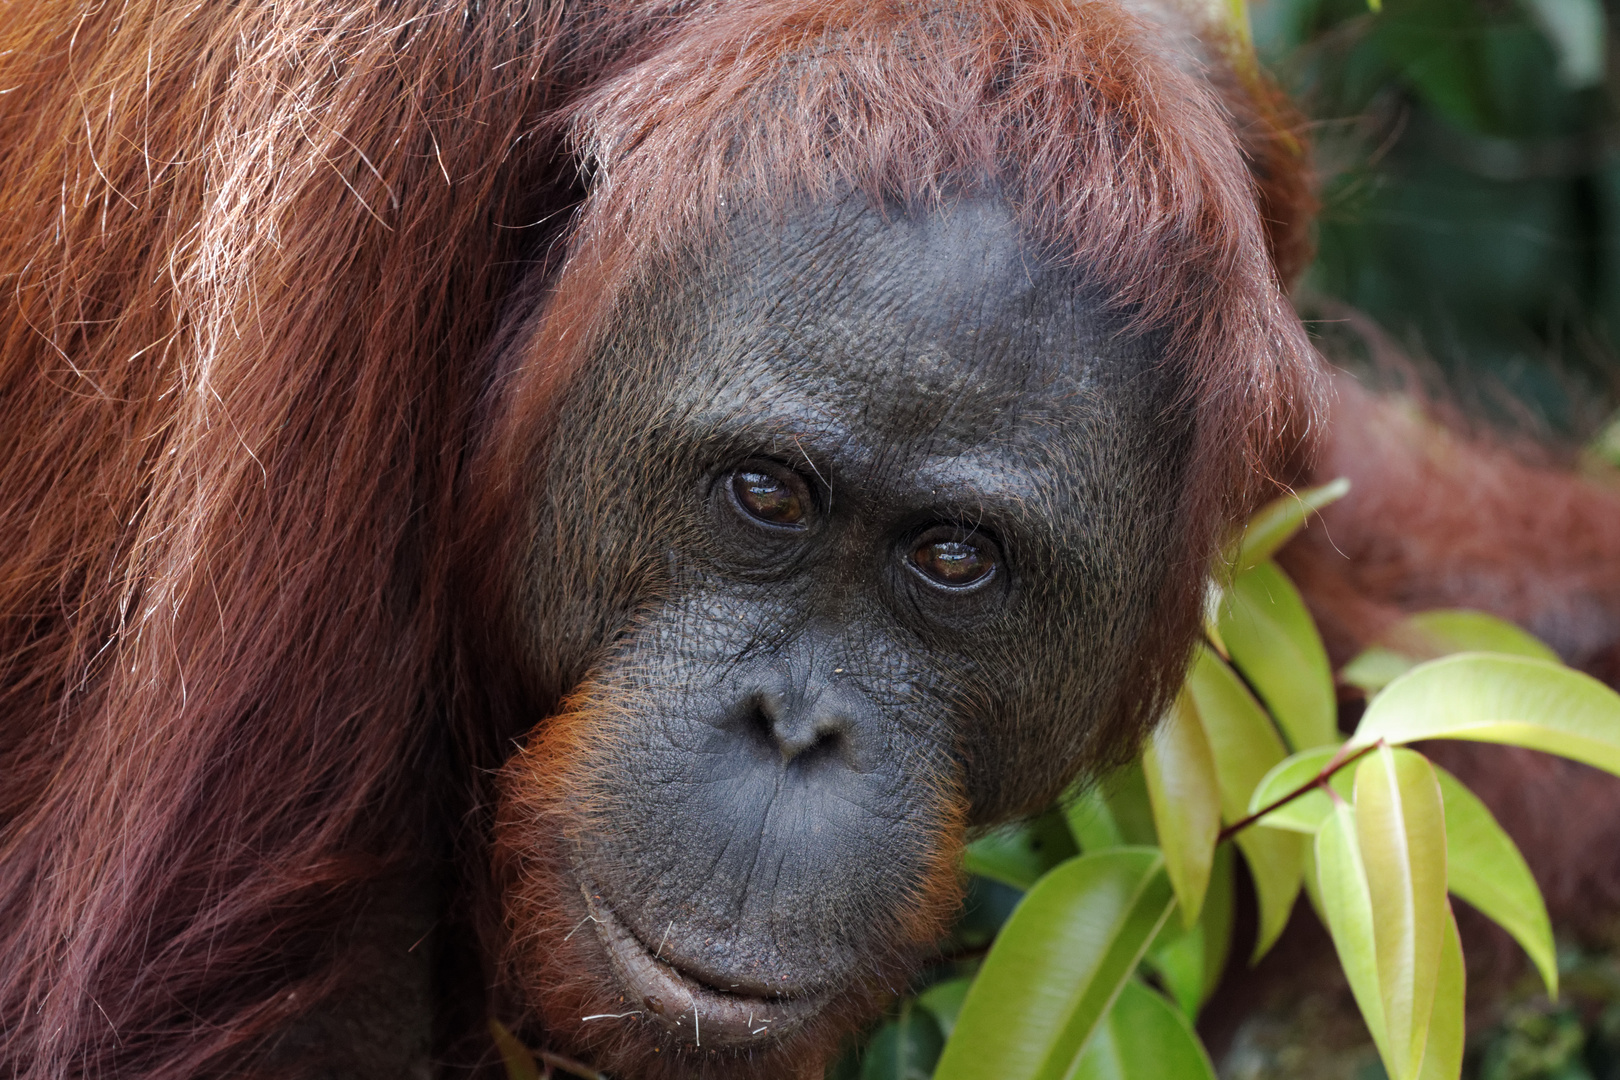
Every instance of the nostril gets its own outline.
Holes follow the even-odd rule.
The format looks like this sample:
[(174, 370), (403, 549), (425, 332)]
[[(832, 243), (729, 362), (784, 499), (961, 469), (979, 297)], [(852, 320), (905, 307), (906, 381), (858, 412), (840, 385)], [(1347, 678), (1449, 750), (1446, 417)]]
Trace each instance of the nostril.
[(780, 724), (774, 735), (774, 741), (784, 763), (798, 759), (819, 758), (824, 755), (839, 755), (844, 744), (844, 731), (839, 727), (812, 727), (804, 724), (805, 730), (785, 730)]
[(775, 731), (788, 711), (782, 695), (764, 690), (756, 690), (747, 697), (743, 704), (746, 728), (763, 741), (774, 745), (776, 738)]
[(806, 730), (786, 730), (780, 725), (775, 732), (775, 744), (785, 763), (801, 758), (840, 754), (847, 734), (843, 726), (830, 724), (816, 725), (802, 725)]
[(810, 703), (809, 707), (795, 706), (779, 694), (757, 689), (746, 701), (746, 727), (769, 751), (786, 763), (809, 755), (842, 754), (849, 734), (850, 722), (841, 709), (823, 707), (821, 702)]
[(773, 725), (772, 734), (774, 743), (784, 763), (826, 756), (843, 756), (850, 733), (851, 725), (848, 715), (842, 710), (818, 702), (805, 709), (795, 711), (781, 718)]

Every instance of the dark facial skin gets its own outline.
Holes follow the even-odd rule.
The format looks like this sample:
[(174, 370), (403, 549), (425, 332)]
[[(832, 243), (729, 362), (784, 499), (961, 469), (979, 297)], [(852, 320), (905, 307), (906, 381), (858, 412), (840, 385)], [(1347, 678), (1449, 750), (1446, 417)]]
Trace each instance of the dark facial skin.
[(853, 201), (774, 225), (738, 223), (723, 249), (660, 277), (568, 398), (546, 474), (524, 612), (536, 655), (558, 658), (532, 674), (540, 696), (577, 686), (581, 695), (534, 764), (562, 794), (534, 811), (534, 836), (554, 835), (568, 919), (592, 917), (595, 965), (609, 981), (602, 1019), (576, 1023), (539, 974), (530, 992), (554, 1033), (596, 1050), (602, 1067), (680, 1074), (781, 1075), (840, 997), (892, 980), (938, 930), (956, 897), (955, 863), (965, 831), (1038, 808), (1097, 753), (1087, 733), (1114, 696), (1173, 546), (1178, 487), (1191, 433), (1152, 335), (1127, 335), (1077, 275), (1033, 255), (999, 202), (965, 202), (947, 214), (880, 213)]

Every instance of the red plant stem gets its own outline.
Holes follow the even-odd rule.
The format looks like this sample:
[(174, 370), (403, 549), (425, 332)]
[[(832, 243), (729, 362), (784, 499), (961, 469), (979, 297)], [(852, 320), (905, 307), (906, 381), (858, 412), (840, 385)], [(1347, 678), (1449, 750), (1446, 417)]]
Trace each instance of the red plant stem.
[(1224, 842), (1243, 829), (1253, 824), (1267, 814), (1320, 787), (1326, 787), (1333, 774), (1356, 761), (1381, 745), (1384, 741), (1380, 740), (1345, 756), (1343, 747), (1315, 777), (1267, 805), (1224, 828), (1217, 834), (1216, 843)]

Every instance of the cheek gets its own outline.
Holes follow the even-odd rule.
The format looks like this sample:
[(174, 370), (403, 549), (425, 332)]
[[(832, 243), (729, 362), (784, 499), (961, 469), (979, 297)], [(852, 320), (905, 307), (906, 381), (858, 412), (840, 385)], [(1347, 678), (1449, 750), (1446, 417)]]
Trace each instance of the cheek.
[(498, 774), (492, 867), (504, 929), (497, 951), (502, 982), (539, 1014), (545, 1028), (592, 1052), (613, 1054), (617, 1025), (586, 1025), (580, 1018), (617, 1011), (606, 957), (589, 928), (585, 900), (569, 868), (567, 832), (574, 818), (567, 803), (570, 791), (582, 787), (567, 777), (568, 765), (583, 758), (582, 747), (601, 726), (592, 722), (590, 703), (576, 698), (568, 703)]

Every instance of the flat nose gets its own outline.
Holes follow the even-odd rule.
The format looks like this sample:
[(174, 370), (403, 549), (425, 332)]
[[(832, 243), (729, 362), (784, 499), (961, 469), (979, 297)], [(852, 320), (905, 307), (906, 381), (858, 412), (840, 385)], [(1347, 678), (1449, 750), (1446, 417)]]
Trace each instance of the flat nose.
[(798, 688), (778, 684), (757, 686), (748, 697), (753, 725), (757, 734), (785, 763), (820, 756), (848, 759), (857, 731), (857, 718), (862, 710), (858, 692), (841, 686), (828, 684)]

